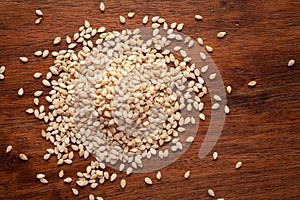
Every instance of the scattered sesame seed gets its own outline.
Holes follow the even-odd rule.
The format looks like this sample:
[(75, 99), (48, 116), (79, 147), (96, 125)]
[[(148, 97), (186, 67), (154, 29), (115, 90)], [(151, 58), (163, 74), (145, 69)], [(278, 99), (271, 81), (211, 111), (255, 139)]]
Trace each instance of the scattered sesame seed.
[(235, 169), (238, 169), (242, 167), (242, 161), (241, 163), (240, 161), (236, 163)]
[(77, 196), (79, 193), (77, 189), (73, 188), (72, 187), (72, 191), (73, 195)]
[(208, 189), (208, 195), (212, 197), (216, 196), (215, 195), (214, 191), (212, 189)]
[(217, 35), (218, 38), (221, 39), (225, 37), (226, 36), (226, 32), (219, 32)]
[(54, 45), (56, 45), (60, 43), (61, 42), (61, 38), (60, 37), (56, 37), (53, 42)]
[(126, 186), (126, 181), (127, 180), (123, 179), (120, 181), (120, 185), (123, 190)]
[(40, 17), (36, 19), (35, 22), (36, 25), (40, 24), (43, 18), (41, 17)]
[(24, 63), (27, 63), (28, 62), (28, 58), (26, 57), (19, 57), (20, 61)]
[(22, 153), (20, 155), (19, 153), (19, 158), (24, 161), (27, 161), (28, 159), (26, 155)]
[(184, 178), (187, 179), (190, 177), (190, 171), (186, 171), (184, 175)]
[(153, 184), (152, 180), (148, 177), (147, 176), (144, 180), (146, 184), (151, 185)]
[(227, 115), (228, 114), (230, 113), (230, 108), (226, 105), (225, 104), (224, 111)]
[(126, 20), (125, 17), (121, 16), (119, 16), (119, 19), (121, 24), (125, 24)]
[(227, 93), (230, 94), (231, 94), (232, 90), (232, 88), (229, 84), (226, 88)]
[(204, 18), (202, 16), (197, 14), (196, 16), (195, 14), (195, 19), (198, 20), (202, 20)]
[(144, 17), (142, 21), (144, 25), (147, 24), (148, 20), (148, 15), (144, 16)]
[(217, 160), (218, 156), (218, 154), (219, 153), (215, 152), (213, 154), (213, 159), (216, 160)]
[(6, 153), (7, 153), (11, 152), (12, 148), (12, 145), (8, 145), (6, 149)]
[(292, 67), (295, 63), (295, 61), (296, 60), (293, 59), (289, 60), (288, 65), (288, 67)]
[(213, 48), (210, 46), (206, 45), (205, 47), (207, 52), (212, 53), (213, 52)]
[(253, 87), (256, 86), (257, 82), (256, 84), (256, 81), (250, 81), (248, 84), (249, 87)]
[(105, 4), (102, 2), (101, 1), (99, 8), (101, 12), (104, 12), (105, 10)]
[(18, 91), (18, 95), (21, 96), (23, 96), (24, 92), (23, 88), (20, 88)]
[(128, 18), (133, 18), (135, 16), (135, 12), (129, 12), (128, 14)]
[(161, 180), (162, 176), (161, 172), (159, 170), (156, 175), (156, 179), (159, 180)]

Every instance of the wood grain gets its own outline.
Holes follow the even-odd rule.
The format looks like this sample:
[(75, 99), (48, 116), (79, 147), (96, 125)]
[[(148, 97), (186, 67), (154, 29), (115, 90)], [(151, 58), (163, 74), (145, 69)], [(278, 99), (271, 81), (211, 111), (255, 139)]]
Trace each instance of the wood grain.
[[(7, 0), (0, 2), (0, 64), (6, 66), (5, 80), (0, 81), (0, 92), (1, 96), (0, 115), (0, 199), (7, 200), (13, 199), (52, 200), (75, 199), (70, 188), (76, 184), (66, 185), (56, 176), (60, 169), (64, 169), (67, 176), (75, 177), (77, 171), (83, 171), (88, 162), (75, 157), (76, 162), (70, 166), (56, 167), (56, 160), (52, 158), (46, 162), (41, 159), (46, 149), (51, 147), (50, 143), (41, 138), (39, 131), (47, 126), (28, 115), (23, 111), (33, 105), (32, 95), (35, 90), (40, 89), (47, 92), (41, 85), (39, 80), (31, 78), (35, 71), (46, 73), (53, 59), (34, 58), (33, 51), (46, 49), (53, 50), (65, 48), (65, 44), (55, 47), (51, 44), (55, 37), (69, 35), (77, 31), (86, 18), (96, 27), (105, 26), (109, 31), (140, 26), (143, 15), (162, 16), (169, 22), (177, 21), (185, 24), (183, 33), (194, 38), (203, 37), (206, 43), (214, 47), (213, 58), (221, 74), (225, 84), (233, 85), (233, 93), (226, 98), (232, 111), (226, 120), (223, 132), (214, 150), (220, 153), (217, 162), (212, 161), (211, 153), (203, 159), (197, 158), (207, 121), (200, 128), (195, 142), (184, 155), (167, 167), (162, 169), (163, 179), (148, 187), (142, 182), (145, 176), (154, 177), (154, 173), (144, 174), (134, 174), (127, 178), (128, 185), (125, 190), (121, 190), (117, 182), (112, 184), (108, 182), (92, 191), (88, 188), (79, 190), (80, 194), (77, 199), (87, 199), (90, 193), (101, 196), (106, 200), (121, 199), (212, 199), (207, 194), (207, 189), (212, 188), (218, 198), (233, 199), (284, 199), (295, 200), (300, 199), (300, 96), (300, 65), (300, 1), (285, 0), (265, 1), (252, 0), (248, 1), (236, 0), (208, 1), (200, 2), (195, 0), (181, 1), (141, 1), (117, 0), (105, 1), (106, 11), (100, 14), (98, 1), (80, 1), (74, 0), (58, 1), (54, 0), (36, 1)], [(122, 25), (118, 22), (118, 15), (125, 15), (130, 11), (136, 11), (136, 16)], [(45, 18), (39, 26), (33, 24), (36, 17), (34, 11), (38, 8), (44, 12)], [(49, 182), (45, 187), (36, 180), (35, 175), (42, 172), (47, 175)], [(27, 153), (29, 162), (23, 162), (18, 159), (19, 152)], [(218, 31), (225, 31), (229, 34), (222, 40), (215, 38)], [(23, 64), (18, 60), (18, 56), (28, 56), (31, 61), (27, 64)], [(252, 80), (256, 80), (258, 84), (255, 88), (249, 89), (246, 84)], [(24, 87), (25, 95), (21, 98), (16, 95), (19, 87)], [(296, 59), (296, 66), (287, 68), (287, 62), (292, 58)], [(183, 175), (186, 170), (192, 171), (190, 179), (184, 180)], [(8, 144), (14, 145), (11, 154), (4, 154)], [(234, 170), (236, 161), (243, 161), (242, 169)], [(204, 18), (202, 22), (194, 20), (194, 14), (201, 14)], [(112, 168), (107, 171), (113, 172)], [(118, 176), (124, 177), (123, 173)]]

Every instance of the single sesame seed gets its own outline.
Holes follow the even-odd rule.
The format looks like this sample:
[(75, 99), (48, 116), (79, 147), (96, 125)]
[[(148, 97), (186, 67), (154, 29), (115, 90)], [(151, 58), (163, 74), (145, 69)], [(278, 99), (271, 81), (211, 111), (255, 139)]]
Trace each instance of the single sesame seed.
[(215, 152), (213, 154), (213, 159), (216, 160), (217, 160), (218, 156), (218, 154), (219, 153)]
[(8, 145), (6, 149), (6, 153), (7, 153), (11, 152), (12, 148), (12, 145)]
[(211, 73), (213, 74), (210, 74), (209, 78), (210, 80), (214, 80), (216, 77), (216, 73)]
[(196, 16), (195, 14), (195, 19), (198, 20), (202, 20), (204, 18), (202, 16), (197, 14)]
[(41, 179), (39, 179), (42, 184), (48, 184), (48, 183), (47, 179), (43, 178)]
[(125, 24), (126, 20), (125, 17), (121, 16), (119, 16), (119, 19), (121, 24)]
[(126, 181), (127, 180), (123, 179), (120, 181), (120, 185), (123, 190), (126, 186)]
[(256, 81), (250, 81), (248, 84), (249, 87), (253, 87), (256, 86), (257, 82), (256, 84)]
[(72, 182), (72, 178), (69, 177), (64, 179), (64, 183), (71, 183)]
[(56, 37), (53, 42), (54, 45), (56, 45), (60, 43), (61, 42), (61, 38), (60, 37)]
[(38, 179), (40, 179), (45, 178), (45, 174), (37, 174), (36, 177)]
[(43, 12), (40, 10), (38, 9), (35, 11), (36, 15), (41, 16), (43, 16)]
[(210, 46), (206, 45), (205, 47), (207, 52), (212, 53), (213, 52), (213, 48)]
[(295, 63), (295, 61), (296, 60), (293, 59), (289, 60), (288, 65), (288, 67), (292, 67)]
[(227, 115), (228, 114), (230, 113), (230, 108), (226, 105), (225, 104), (224, 111)]
[(42, 57), (45, 58), (49, 55), (49, 50), (44, 50), (42, 54)]
[(214, 103), (211, 108), (214, 110), (218, 109), (220, 107), (219, 103)]
[(186, 140), (187, 143), (192, 143), (194, 141), (194, 137), (193, 136), (189, 136)]
[(148, 177), (147, 176), (144, 180), (146, 184), (151, 185), (153, 184), (152, 180)]
[(219, 32), (217, 35), (218, 38), (221, 39), (225, 37), (226, 36), (226, 32)]
[(72, 187), (72, 191), (73, 195), (77, 196), (79, 193), (77, 189), (73, 188)]
[(33, 53), (35, 54), (34, 55), (37, 57), (41, 56), (42, 55), (42, 51), (37, 51)]
[(36, 25), (40, 24), (43, 18), (41, 17), (40, 17), (36, 19), (35, 22)]
[(236, 163), (235, 169), (238, 169), (242, 167), (242, 161), (241, 163), (240, 161)]
[(187, 179), (190, 177), (190, 171), (186, 171), (184, 175), (184, 178)]
[(28, 159), (26, 155), (22, 153), (20, 155), (19, 153), (19, 158), (24, 161), (27, 161)]
[(197, 37), (197, 41), (202, 47), (204, 43), (202, 38), (200, 36), (198, 39)]
[(19, 96), (23, 96), (24, 92), (23, 88), (19, 88), (18, 93)]
[(144, 25), (147, 24), (148, 20), (148, 15), (144, 16), (144, 17), (142, 21)]
[(208, 189), (208, 195), (212, 197), (216, 196), (215, 195), (214, 191), (212, 189)]
[(156, 179), (159, 180), (161, 180), (162, 176), (161, 172), (159, 170), (156, 175)]
[(181, 23), (177, 25), (177, 30), (180, 31), (183, 29), (184, 25), (185, 24)]
[(230, 94), (231, 94), (232, 90), (232, 88), (229, 84), (226, 88), (227, 93)]
[(133, 18), (135, 16), (135, 12), (129, 12), (128, 14), (128, 18)]
[(99, 8), (101, 12), (104, 12), (105, 10), (105, 4), (102, 2), (101, 1)]
[(59, 178), (63, 178), (64, 174), (64, 170), (60, 170), (58, 174)]
[(27, 63), (28, 62), (28, 58), (26, 57), (19, 57), (20, 61), (24, 63)]

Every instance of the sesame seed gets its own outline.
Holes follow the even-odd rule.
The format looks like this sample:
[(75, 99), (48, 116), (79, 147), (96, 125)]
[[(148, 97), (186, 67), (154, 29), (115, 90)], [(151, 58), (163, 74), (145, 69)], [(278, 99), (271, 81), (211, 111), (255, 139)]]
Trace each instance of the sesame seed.
[(242, 161), (241, 163), (240, 161), (236, 163), (235, 169), (238, 169), (242, 167)]
[(44, 50), (42, 54), (42, 57), (45, 58), (49, 55), (49, 50)]
[(216, 160), (217, 160), (218, 156), (218, 154), (219, 153), (215, 152), (213, 154), (213, 159)]
[(202, 16), (197, 14), (196, 16), (195, 14), (195, 19), (198, 20), (202, 20), (204, 18)]
[(64, 183), (71, 183), (72, 182), (72, 178), (69, 177), (64, 179)]
[(184, 178), (187, 179), (190, 177), (190, 171), (186, 171), (184, 175)]
[(197, 41), (202, 47), (204, 43), (202, 38), (200, 36), (198, 39), (197, 37)]
[(8, 145), (6, 149), (6, 153), (7, 153), (11, 152), (12, 148), (12, 145)]
[(28, 62), (28, 58), (26, 57), (19, 57), (20, 61), (24, 63), (27, 63)]
[(64, 170), (60, 170), (58, 174), (59, 178), (63, 178), (64, 174)]
[(23, 96), (24, 92), (23, 88), (20, 88), (18, 91), (18, 95), (21, 96)]
[(161, 172), (159, 170), (156, 175), (156, 179), (159, 180), (161, 180), (162, 176)]
[(224, 111), (227, 115), (228, 114), (230, 113), (230, 108), (226, 105), (225, 104)]
[(60, 37), (56, 37), (53, 42), (54, 45), (56, 45), (60, 43), (61, 42), (61, 38)]
[(216, 73), (211, 73), (213, 74), (210, 74), (209, 78), (210, 80), (214, 80), (216, 77)]
[(153, 184), (152, 180), (148, 177), (147, 176), (144, 180), (146, 184), (151, 185)]
[(119, 19), (121, 24), (125, 24), (126, 20), (125, 17), (121, 16), (119, 16)]
[(221, 39), (225, 37), (226, 33), (227, 32), (220, 32), (217, 34), (217, 38)]
[(193, 136), (189, 136), (186, 140), (187, 143), (192, 143), (194, 141), (194, 137)]
[(40, 10), (38, 9), (35, 11), (36, 15), (41, 16), (43, 16), (43, 12)]
[(27, 161), (28, 159), (26, 155), (22, 153), (20, 155), (19, 153), (19, 158), (24, 161)]
[(296, 60), (293, 59), (289, 60), (288, 65), (288, 67), (292, 67), (295, 63), (295, 61)]
[(72, 187), (72, 191), (73, 195), (77, 196), (79, 193), (77, 189), (73, 188)]
[(105, 10), (105, 4), (102, 2), (101, 1), (99, 8), (101, 12), (104, 12)]
[(208, 195), (212, 197), (216, 196), (215, 195), (214, 191), (212, 189), (208, 189)]
[(37, 57), (41, 56), (42, 55), (42, 51), (37, 51), (33, 53), (35, 54), (34, 55)]
[(45, 174), (37, 174), (36, 177), (38, 179), (40, 179), (45, 178)]
[(250, 81), (248, 84), (249, 87), (253, 87), (256, 86), (257, 82), (256, 84), (256, 81)]
[(226, 88), (227, 93), (230, 94), (231, 94), (232, 90), (232, 88), (229, 84)]
[(126, 181), (127, 180), (123, 179), (120, 181), (120, 185), (123, 190), (126, 186)]
[(148, 20), (148, 15), (144, 16), (144, 17), (142, 21), (144, 25), (147, 24)]
[(36, 19), (35, 22), (36, 25), (40, 24), (43, 18), (41, 17), (40, 17)]
[(213, 48), (210, 46), (206, 45), (205, 47), (207, 52), (212, 53), (213, 52)]
[(43, 184), (48, 184), (48, 183), (47, 179), (43, 178), (39, 180), (41, 181), (40, 182)]
[(135, 12), (129, 12), (128, 14), (128, 18), (133, 18), (135, 16)]

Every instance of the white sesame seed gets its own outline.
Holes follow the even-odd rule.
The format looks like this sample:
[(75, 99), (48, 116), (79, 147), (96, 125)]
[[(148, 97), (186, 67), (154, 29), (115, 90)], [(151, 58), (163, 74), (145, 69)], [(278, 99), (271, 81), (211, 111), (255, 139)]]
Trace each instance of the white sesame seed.
[(77, 196), (79, 193), (77, 189), (73, 188), (72, 187), (72, 191), (73, 195)]
[(183, 29), (184, 25), (185, 24), (181, 23), (177, 25), (177, 30), (180, 31)]
[(143, 21), (142, 19), (143, 24), (147, 24), (148, 20), (148, 15), (144, 16)]
[(42, 54), (42, 57), (45, 58), (49, 55), (49, 50), (44, 50)]
[(27, 63), (28, 62), (28, 58), (26, 57), (19, 57), (20, 61), (24, 63)]
[(43, 91), (35, 91), (34, 94), (35, 97), (40, 97), (43, 93)]
[(214, 191), (212, 189), (208, 189), (208, 195), (212, 197), (216, 196), (215, 195)]
[(133, 18), (135, 16), (135, 12), (129, 12), (128, 14), (128, 18)]
[(26, 155), (22, 153), (20, 155), (19, 153), (19, 158), (24, 161), (27, 161), (28, 159)]
[(196, 16), (195, 14), (195, 19), (198, 20), (202, 20), (204, 18), (202, 16), (197, 14)]
[(220, 107), (219, 103), (214, 103), (211, 108), (214, 110), (218, 109)]
[(35, 54), (34, 55), (37, 57), (41, 56), (42, 55), (42, 51), (37, 51), (33, 53)]
[(187, 179), (190, 177), (190, 171), (186, 171), (184, 175), (184, 178)]
[(38, 179), (40, 179), (45, 178), (45, 174), (37, 174), (36, 177)]
[(64, 174), (64, 170), (60, 170), (58, 174), (59, 178), (63, 178)]
[(125, 24), (126, 20), (125, 17), (121, 16), (119, 16), (119, 19), (121, 24)]
[(222, 98), (218, 95), (214, 95), (213, 98), (214, 96), (214, 100), (218, 101), (222, 101)]
[(235, 169), (238, 169), (242, 167), (242, 161), (241, 163), (240, 161), (236, 163)]
[(194, 141), (194, 137), (193, 136), (189, 136), (186, 140), (186, 142), (191, 143)]
[(110, 178), (111, 183), (112, 182), (116, 180), (117, 176), (117, 174), (115, 173), (113, 173)]
[(11, 152), (12, 148), (12, 145), (8, 145), (6, 149), (6, 153), (7, 153)]
[(200, 113), (199, 116), (200, 119), (204, 121), (205, 119), (205, 115), (202, 113)]
[(213, 154), (213, 159), (216, 160), (217, 160), (218, 156), (218, 154), (219, 153), (215, 152)]
[(227, 115), (228, 114), (230, 113), (230, 108), (226, 105), (225, 104), (224, 111)]
[(41, 17), (40, 17), (36, 19), (35, 22), (36, 25), (40, 24), (43, 18)]
[(36, 15), (41, 16), (43, 16), (43, 12), (40, 10), (38, 9), (35, 11)]
[(202, 73), (206, 73), (208, 69), (208, 67), (210, 66), (206, 65), (202, 67), (201, 70)]
[(56, 37), (53, 42), (54, 45), (56, 45), (60, 43), (61, 42), (61, 38), (60, 37)]
[(146, 184), (151, 185), (153, 184), (152, 180), (148, 177), (147, 176), (144, 180)]
[(200, 36), (198, 39), (197, 37), (197, 41), (202, 47), (204, 43), (202, 38)]
[(162, 176), (161, 172), (159, 170), (156, 175), (156, 179), (159, 180), (161, 180)]
[(102, 2), (101, 1), (99, 8), (101, 12), (104, 12), (105, 10), (105, 4)]
[(219, 32), (217, 35), (218, 38), (221, 39), (225, 37), (226, 33), (227, 32)]
[(250, 81), (248, 84), (249, 87), (253, 87), (256, 86), (257, 82), (256, 84), (256, 81)]
[(72, 182), (72, 178), (69, 177), (64, 179), (64, 183), (71, 183)]
[(292, 67), (295, 63), (295, 61), (296, 60), (293, 59), (289, 60), (288, 65), (288, 67)]
[(210, 46), (206, 45), (205, 47), (207, 52), (212, 53), (213, 52), (213, 48)]
[(232, 88), (229, 84), (226, 88), (227, 93), (230, 94), (231, 94), (232, 90)]
[(216, 77), (216, 73), (211, 73), (213, 74), (210, 74), (209, 78), (210, 80), (214, 80)]
[(44, 184), (48, 184), (48, 183), (47, 179), (43, 178), (39, 180), (41, 181), (40, 182)]
[(127, 180), (123, 179), (120, 181), (120, 185), (123, 190), (126, 186), (126, 181)]
[(23, 96), (24, 92), (23, 88), (19, 88), (18, 93), (19, 96)]

